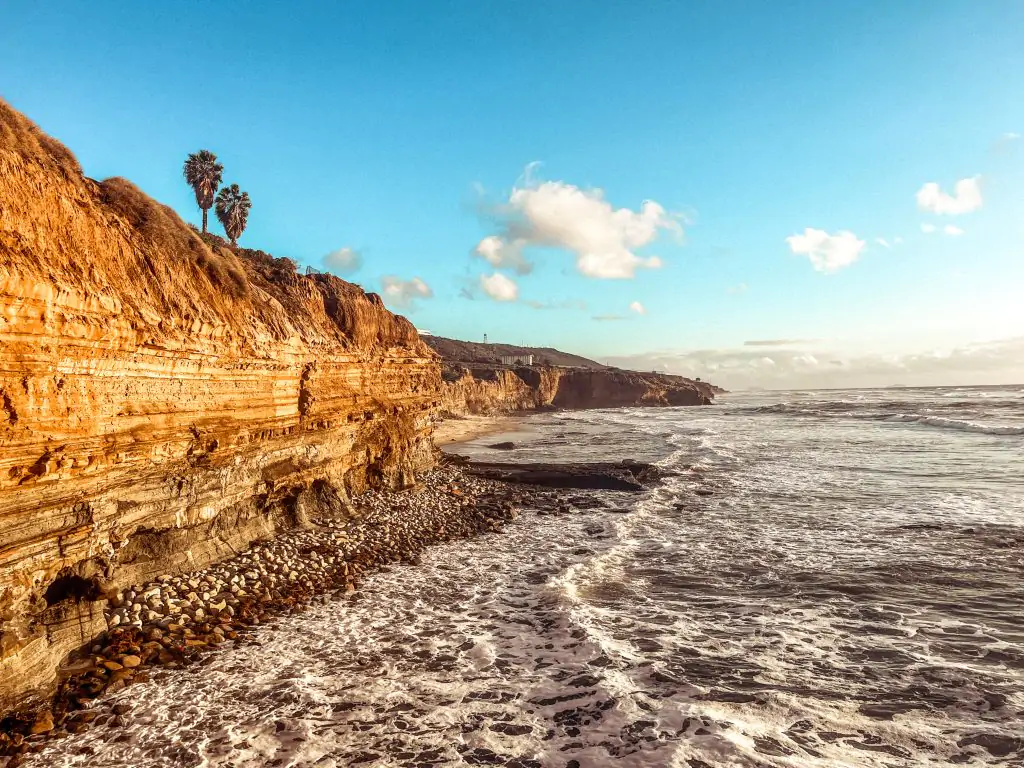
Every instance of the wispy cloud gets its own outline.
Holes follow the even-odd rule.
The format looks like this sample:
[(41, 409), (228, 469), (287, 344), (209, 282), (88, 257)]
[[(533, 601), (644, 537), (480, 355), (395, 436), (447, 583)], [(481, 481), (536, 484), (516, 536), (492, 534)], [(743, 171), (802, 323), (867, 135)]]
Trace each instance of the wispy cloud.
[(681, 237), (683, 232), (679, 217), (671, 214), (656, 201), (645, 200), (637, 211), (626, 208), (613, 208), (600, 189), (584, 189), (563, 181), (538, 182), (530, 177), (536, 163), (527, 168), (521, 184), (513, 188), (508, 201), (493, 211), (503, 231), (485, 238), (476, 246), (475, 253), (496, 267), (513, 269), (523, 275), (532, 267), (523, 255), (524, 249), (532, 247), (551, 247), (569, 251), (575, 256), (577, 271), (588, 277), (603, 279), (625, 279), (634, 277), (636, 270), (660, 268), (663, 264), (657, 256), (640, 256), (635, 251), (655, 241), (662, 231)]
[(881, 237), (876, 237), (874, 242), (878, 245), (886, 249), (892, 249), (902, 245), (904, 241), (903, 237), (897, 235), (890, 239)]
[(404, 309), (415, 309), (415, 300), (432, 298), (434, 294), (429, 285), (419, 277), (414, 277), (407, 281), (393, 275), (388, 275), (381, 278), (382, 288), (382, 295), (386, 303), (394, 307)]
[(566, 300), (558, 302), (545, 302), (534, 300), (525, 300), (521, 303), (530, 308), (540, 310), (579, 310), (584, 311), (588, 308), (586, 302), (579, 300)]
[(922, 223), (920, 226), (922, 232), (926, 234), (930, 234), (936, 232), (936, 226), (930, 223)]
[(759, 348), (730, 348), (655, 352), (603, 358), (603, 363), (638, 370), (663, 370), (692, 377), (699, 376), (729, 389), (756, 387), (787, 389), (796, 388), (1003, 383), (1024, 382), (1024, 336), (1000, 341), (901, 354), (845, 355), (824, 347), (806, 350), (772, 349), (769, 355)]
[(1016, 150), (1021, 141), (1022, 137), (1020, 133), (1016, 132), (1006, 132), (994, 141), (990, 151), (997, 155), (1006, 155)]
[(965, 234), (965, 230), (959, 227), (952, 225), (946, 225), (943, 230), (946, 235), (953, 236), (960, 236)]
[(634, 301), (629, 305), (629, 309), (633, 312), (638, 314), (643, 315), (647, 314), (647, 309), (640, 301)]
[(980, 184), (980, 176), (969, 177), (956, 182), (953, 195), (943, 192), (938, 183), (932, 182), (926, 183), (916, 194), (916, 198), (919, 209), (939, 215), (959, 215), (971, 212), (981, 207), (983, 202)]
[(730, 286), (726, 289), (728, 294), (742, 294), (748, 292), (748, 285), (744, 282), (745, 283), (740, 283), (734, 286)]
[(794, 254), (808, 257), (816, 271), (828, 274), (848, 266), (857, 260), (865, 246), (865, 241), (859, 239), (850, 231), (840, 231), (833, 235), (818, 229), (806, 228), (803, 234), (793, 235), (785, 239)]
[(815, 339), (766, 339), (764, 340), (748, 340), (743, 342), (743, 346), (760, 347), (769, 347), (784, 346), (802, 344), (814, 343), (821, 340)]
[(359, 251), (349, 247), (344, 247), (333, 251), (322, 257), (322, 262), (326, 270), (338, 276), (345, 276), (356, 272), (362, 265), (363, 261), (362, 256)]
[(592, 316), (592, 319), (596, 321), (620, 321), (629, 319), (626, 316), (614, 314), (604, 314), (602, 315), (598, 315)]

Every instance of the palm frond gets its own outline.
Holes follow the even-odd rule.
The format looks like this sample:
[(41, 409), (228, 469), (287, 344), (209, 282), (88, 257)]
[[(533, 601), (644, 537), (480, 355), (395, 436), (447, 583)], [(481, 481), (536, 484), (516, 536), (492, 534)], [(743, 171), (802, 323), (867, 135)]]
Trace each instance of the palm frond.
[(251, 208), (251, 201), (247, 193), (240, 190), (236, 183), (222, 188), (216, 197), (214, 204), (215, 213), (229, 238), (234, 242), (240, 237), (246, 226), (249, 212)]

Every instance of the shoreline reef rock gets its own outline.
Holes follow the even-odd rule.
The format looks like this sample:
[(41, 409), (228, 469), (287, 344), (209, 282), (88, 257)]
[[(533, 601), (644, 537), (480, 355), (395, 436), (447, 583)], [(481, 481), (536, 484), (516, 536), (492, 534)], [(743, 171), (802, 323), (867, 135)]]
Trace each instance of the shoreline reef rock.
[(299, 275), (293, 262), (203, 236), (123, 178), (97, 182), (85, 177), (71, 152), (0, 100), (0, 708), (6, 711), (53, 691), (56, 669), (68, 652), (103, 631), (106, 596), (159, 575), (198, 569), (279, 531), (305, 525), (312, 514), (368, 487), (404, 487), (433, 462), (432, 417), (440, 402), (440, 365), (410, 322), (385, 310), (380, 297), (327, 274)]

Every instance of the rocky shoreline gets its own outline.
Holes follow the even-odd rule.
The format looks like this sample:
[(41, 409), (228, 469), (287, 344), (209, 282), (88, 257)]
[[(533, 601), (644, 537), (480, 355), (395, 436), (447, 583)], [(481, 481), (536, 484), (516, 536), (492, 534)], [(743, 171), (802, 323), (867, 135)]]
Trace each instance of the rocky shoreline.
[[(609, 464), (586, 468), (551, 465), (549, 473), (565, 472), (566, 481), (551, 488), (483, 476), (456, 459), (424, 474), (414, 488), (395, 492), (371, 490), (355, 498), (351, 505), (338, 502), (322, 505), (323, 516), (310, 520), (306, 526), (257, 543), (238, 555), (205, 569), (178, 576), (167, 575), (109, 598), (107, 631), (71, 655), (60, 671), (58, 692), (47, 708), (9, 714), (0, 724), (0, 765), (11, 768), (48, 740), (94, 727), (124, 725), (125, 705), (97, 706), (98, 698), (167, 671), (205, 663), (218, 648), (252, 643), (252, 630), (275, 617), (292, 614), (317, 597), (330, 598), (355, 593), (363, 576), (394, 563), (417, 564), (421, 552), (430, 545), (500, 530), (526, 506), (542, 515), (568, 512), (571, 506), (585, 508), (582, 497), (568, 496), (565, 488), (592, 489), (594, 476), (614, 476), (623, 469)], [(633, 473), (639, 465), (630, 464), (627, 471)]]
[(0, 725), (0, 762), (8, 768), (19, 764), (21, 756), (38, 748), (47, 739), (81, 731), (91, 725), (118, 725), (125, 712), (102, 713), (91, 704), (102, 695), (148, 679), (160, 669), (175, 670), (202, 663), (218, 647), (249, 642), (250, 630), (275, 616), (293, 613), (318, 595), (355, 593), (362, 576), (391, 563), (416, 563), (422, 550), (433, 544), (495, 531), (516, 517), (524, 494), (495, 481), (472, 477), (459, 467), (449, 466), (428, 471), (414, 488), (399, 492), (369, 491), (356, 498), (351, 506), (339, 507), (299, 529), (256, 544), (232, 558), (205, 569), (180, 576), (166, 576), (111, 597), (107, 631), (73, 655), (60, 671), (60, 689), (48, 708), (9, 714)]

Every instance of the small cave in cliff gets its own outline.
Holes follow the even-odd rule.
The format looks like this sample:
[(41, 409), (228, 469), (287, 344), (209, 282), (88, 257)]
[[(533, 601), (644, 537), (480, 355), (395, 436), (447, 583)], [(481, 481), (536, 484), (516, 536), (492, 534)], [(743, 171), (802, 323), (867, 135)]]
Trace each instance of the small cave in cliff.
[(513, 373), (528, 386), (537, 389), (541, 386), (542, 380), (540, 372), (530, 368), (518, 367), (513, 369)]
[(93, 601), (99, 598), (101, 591), (97, 579), (88, 579), (72, 574), (61, 574), (51, 583), (44, 594), (47, 605), (52, 606), (63, 601)]

